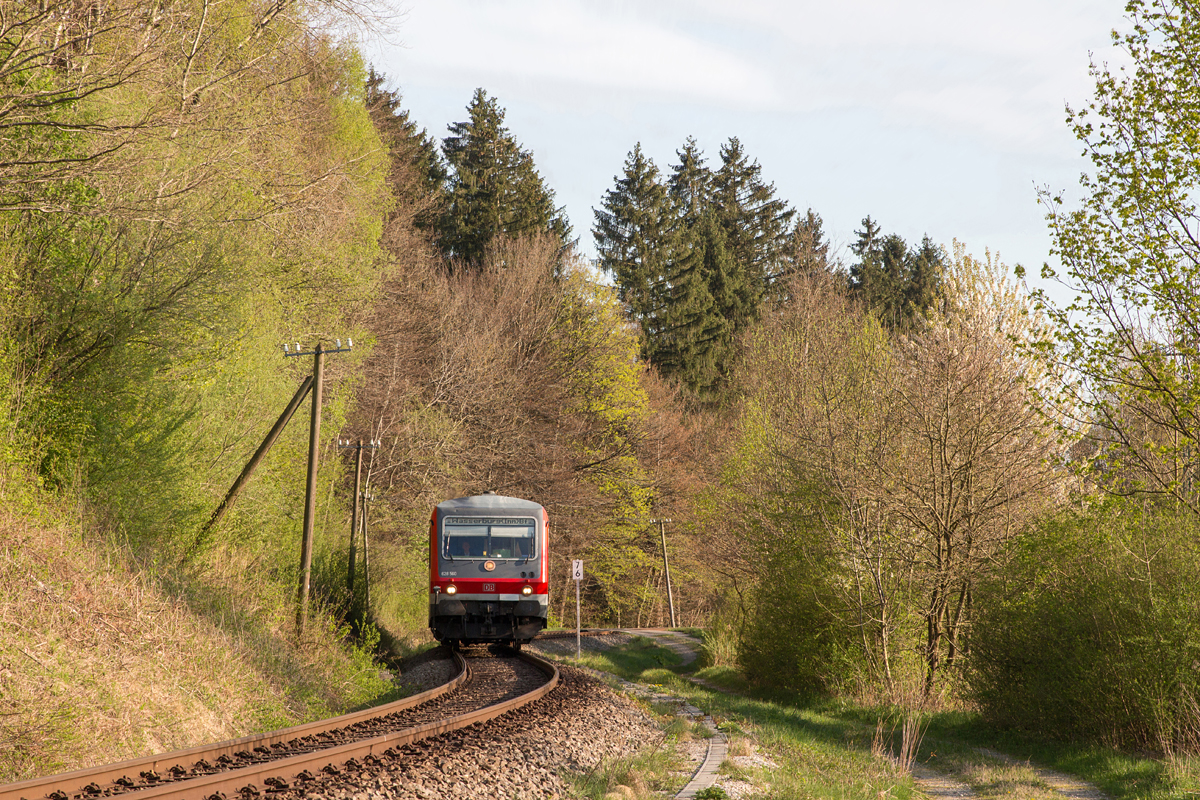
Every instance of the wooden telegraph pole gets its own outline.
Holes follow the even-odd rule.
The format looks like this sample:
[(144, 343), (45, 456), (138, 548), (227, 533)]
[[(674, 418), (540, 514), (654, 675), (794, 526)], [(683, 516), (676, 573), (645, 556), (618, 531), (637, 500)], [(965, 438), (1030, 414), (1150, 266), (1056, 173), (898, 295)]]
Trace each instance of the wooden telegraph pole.
[[(349, 545), (347, 584), (347, 594), (350, 599), (352, 615), (356, 615), (355, 602), (356, 571), (357, 563), (357, 540), (361, 529), (365, 541), (365, 498), (362, 498), (362, 470), (363, 450), (368, 449), (374, 450), (380, 446), (380, 440), (371, 440), (365, 444), (361, 438), (356, 442), (339, 439), (338, 446), (340, 450), (356, 450), (355, 463), (355, 475), (353, 493), (353, 505)], [(364, 540), (364, 571), (366, 566), (366, 548)]]
[(310, 587), (314, 519), (323, 385), (323, 358), (326, 353), (348, 352), (352, 347), (352, 340), (347, 339), (347, 346), (343, 348), (340, 338), (336, 343), (336, 349), (326, 350), (319, 342), (313, 351), (301, 351), (298, 342), (294, 353), (284, 346), (285, 356), (313, 355), (314, 359), (310, 424), (309, 450), (301, 551), (300, 577), (297, 593), (296, 638), (301, 640), (307, 621)]
[(668, 518), (650, 519), (651, 524), (657, 523), (660, 527), (660, 533), (663, 551), (664, 567), (669, 606), (670, 624), (672, 628), (677, 627), (676, 617), (669, 566), (665, 535), (665, 524), (673, 521)]

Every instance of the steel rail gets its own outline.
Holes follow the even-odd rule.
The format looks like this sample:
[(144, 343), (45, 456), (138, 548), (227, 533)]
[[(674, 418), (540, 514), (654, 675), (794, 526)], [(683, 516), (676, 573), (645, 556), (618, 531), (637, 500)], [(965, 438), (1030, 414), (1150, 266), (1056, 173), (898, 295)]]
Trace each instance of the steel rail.
[[(169, 771), (172, 766), (189, 767), (202, 760), (216, 761), (221, 757), (304, 738), (347, 727), (363, 721), (388, 715), (423, 704), (459, 687), (469, 679), (470, 671), (461, 655), (456, 652), (452, 654), (459, 671), (449, 682), (413, 696), (380, 706), (328, 719), (208, 745), (133, 759), (121, 762), (0, 786), (0, 800), (14, 800), (42, 798), (53, 792), (68, 796), (95, 796), (125, 776)], [(323, 756), (353, 746), (347, 745), (316, 752), (190, 778), (166, 778), (162, 784), (131, 788), (127, 791), (140, 797), (205, 797), (223, 789), (223, 784), (200, 794), (187, 792), (186, 788), (200, 781), (209, 781), (237, 776), (249, 777), (260, 772), (278, 775), (291, 763), (307, 759), (320, 760)], [(306, 767), (301, 767), (286, 777), (291, 778)], [(242, 781), (242, 786), (256, 782), (251, 779)], [(96, 786), (101, 791), (88, 791), (89, 786)], [(367, 744), (375, 740), (367, 739), (357, 744)]]
[(550, 678), (545, 684), (525, 694), (507, 701), (445, 719), (416, 726), (358, 742), (337, 746), (314, 753), (296, 756), (193, 779), (175, 784), (139, 790), (136, 800), (168, 797), (174, 800), (203, 800), (237, 794), (246, 786), (265, 787), (267, 779), (286, 774), (286, 779), (273, 783), (272, 788), (281, 789), (304, 784), (296, 778), (302, 772), (322, 771), (322, 767), (343, 764), (350, 760), (382, 755), (397, 747), (442, 733), (467, 727), (476, 723), (488, 721), (509, 711), (531, 703), (551, 691), (558, 684), (559, 672), (551, 663), (525, 653), (516, 653), (517, 657), (541, 669)]

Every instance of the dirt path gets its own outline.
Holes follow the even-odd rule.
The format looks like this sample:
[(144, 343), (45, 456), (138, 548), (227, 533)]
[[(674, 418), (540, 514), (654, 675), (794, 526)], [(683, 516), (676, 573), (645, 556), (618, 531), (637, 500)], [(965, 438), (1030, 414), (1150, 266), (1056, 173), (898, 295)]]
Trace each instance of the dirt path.
[(931, 798), (974, 798), (979, 796), (969, 786), (919, 764), (914, 764), (912, 768), (912, 776), (919, 791)]
[(681, 666), (686, 666), (694, 663), (703, 644), (702, 641), (690, 635), (664, 629), (623, 629), (622, 632), (643, 636), (654, 639), (658, 644), (669, 649), (681, 657)]
[(980, 754), (1003, 762), (1012, 766), (1025, 767), (1032, 769), (1038, 779), (1046, 784), (1055, 794), (1080, 800), (1108, 800), (1108, 796), (1097, 787), (1066, 774), (1046, 768), (1034, 766), (1026, 761), (1021, 761), (998, 751), (985, 748), (975, 748)]

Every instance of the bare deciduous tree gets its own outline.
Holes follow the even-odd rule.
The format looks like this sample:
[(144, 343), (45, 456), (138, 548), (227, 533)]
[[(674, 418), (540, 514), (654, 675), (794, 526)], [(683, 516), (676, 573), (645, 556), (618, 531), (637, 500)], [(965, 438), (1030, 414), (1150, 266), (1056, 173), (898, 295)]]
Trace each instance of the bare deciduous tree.
[[(952, 313), (927, 319), (919, 331), (890, 339), (871, 317), (851, 305), (829, 281), (810, 282), (789, 292), (793, 299), (750, 340), (747, 358), (748, 428), (761, 438), (759, 474), (778, 470), (819, 487), (790, 523), (815, 528), (807, 539), (815, 549), (832, 548), (841, 575), (827, 582), (843, 620), (856, 630), (868, 670), (894, 692), (898, 649), (917, 642), (924, 667), (923, 694), (930, 695), (942, 667), (959, 657), (970, 608), (972, 583), (1006, 541), (1045, 505), (1057, 478), (1051, 459), (1056, 444), (1029, 393), (1027, 363), (1015, 355), (1008, 336), (1021, 315), (995, 305), (1015, 302), (1004, 292), (980, 288), (980, 276), (989, 271), (956, 250), (961, 285)], [(790, 524), (776, 511), (769, 525)]]

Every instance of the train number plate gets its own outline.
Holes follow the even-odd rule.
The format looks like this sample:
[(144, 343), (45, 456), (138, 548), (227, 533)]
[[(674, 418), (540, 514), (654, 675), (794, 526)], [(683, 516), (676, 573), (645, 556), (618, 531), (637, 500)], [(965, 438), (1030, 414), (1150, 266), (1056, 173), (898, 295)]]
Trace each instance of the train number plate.
[(482, 586), (482, 591), (486, 593), (491, 592), (495, 592), (495, 583), (484, 583)]

